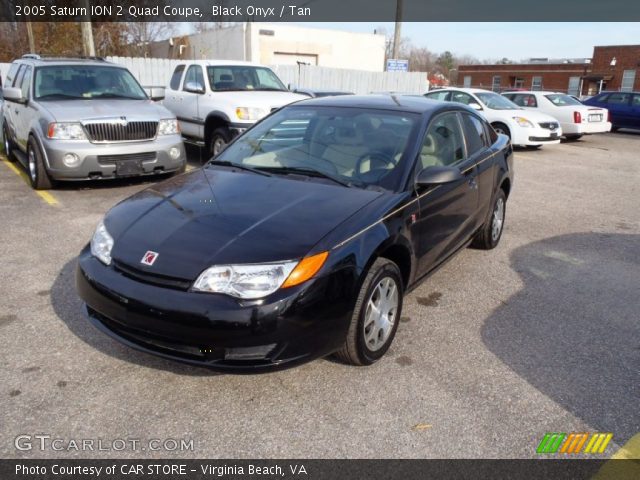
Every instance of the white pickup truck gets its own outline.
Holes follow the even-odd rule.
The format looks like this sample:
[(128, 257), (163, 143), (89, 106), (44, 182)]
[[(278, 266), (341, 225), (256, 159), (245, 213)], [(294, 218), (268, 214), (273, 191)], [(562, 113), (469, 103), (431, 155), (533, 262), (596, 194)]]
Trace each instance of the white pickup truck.
[(202, 60), (198, 61), (186, 61), (176, 66), (169, 84), (163, 105), (176, 115), (185, 141), (204, 145), (212, 155), (217, 155), (231, 139), (274, 110), (282, 106), (309, 97), (290, 92), (272, 70), (259, 64), (237, 61), (219, 61)]

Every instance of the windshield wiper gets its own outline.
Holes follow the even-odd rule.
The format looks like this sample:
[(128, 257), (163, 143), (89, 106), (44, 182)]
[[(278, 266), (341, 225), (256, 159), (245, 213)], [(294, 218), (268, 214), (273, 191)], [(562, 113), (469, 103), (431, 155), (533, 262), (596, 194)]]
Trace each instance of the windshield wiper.
[(52, 94), (42, 95), (36, 98), (39, 100), (54, 99), (56, 98), (59, 99), (86, 99), (83, 97), (78, 96), (59, 93), (54, 93)]
[(295, 174), (297, 173), (313, 177), (325, 178), (343, 186), (350, 188), (354, 186), (353, 182), (348, 182), (339, 178), (335, 176), (310, 167), (266, 167), (264, 169), (272, 172), (277, 173), (281, 172), (286, 174), (290, 173)]
[(252, 90), (257, 91), (281, 91), (285, 92), (289, 90), (279, 88), (269, 87), (263, 87), (261, 88), (256, 88)]
[(142, 100), (145, 98), (141, 97), (136, 97), (118, 94), (114, 93), (110, 93), (106, 92), (107, 93), (96, 94), (98, 95), (93, 95), (89, 98), (118, 98), (136, 100)]
[(266, 176), (272, 176), (271, 174), (265, 171), (240, 164), (224, 160), (211, 160), (207, 165), (207, 167), (213, 165), (217, 165), (238, 168), (238, 169), (247, 171), (261, 175)]

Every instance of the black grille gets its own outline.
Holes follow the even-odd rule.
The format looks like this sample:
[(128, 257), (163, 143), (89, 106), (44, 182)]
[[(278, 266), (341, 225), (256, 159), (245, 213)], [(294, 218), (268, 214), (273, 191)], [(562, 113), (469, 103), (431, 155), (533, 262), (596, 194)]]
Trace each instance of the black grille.
[(148, 140), (153, 139), (156, 135), (158, 125), (158, 121), (133, 121), (129, 122), (125, 125), (114, 121), (115, 122), (93, 123), (89, 123), (83, 124), (91, 142), (118, 142), (142, 140)]
[(116, 270), (128, 277), (143, 283), (150, 284), (162, 287), (186, 291), (190, 288), (192, 282), (182, 279), (173, 277), (169, 277), (152, 273), (146, 272), (133, 268), (118, 261), (114, 261), (113, 265)]
[(103, 165), (110, 164), (110, 165), (125, 161), (140, 161), (138, 162), (152, 161), (156, 159), (156, 152), (144, 152), (142, 153), (133, 154), (111, 155), (99, 155), (97, 158), (99, 164)]
[(539, 123), (540, 127), (545, 128), (543, 129), (556, 130), (559, 126), (560, 125), (556, 122), (541, 122), (543, 123)]

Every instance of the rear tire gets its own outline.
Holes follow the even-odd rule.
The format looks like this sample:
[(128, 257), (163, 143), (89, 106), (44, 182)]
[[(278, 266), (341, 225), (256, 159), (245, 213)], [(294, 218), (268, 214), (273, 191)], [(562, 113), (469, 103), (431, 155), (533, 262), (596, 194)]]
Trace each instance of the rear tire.
[(504, 223), (506, 216), (506, 195), (504, 190), (500, 189), (497, 194), (493, 202), (491, 210), (488, 217), (472, 242), (472, 246), (476, 248), (487, 250), (495, 248), (498, 244), (501, 238), (502, 233), (504, 229)]
[(212, 133), (208, 148), (209, 148), (209, 153), (214, 157), (220, 153), (224, 149), (231, 139), (231, 134), (228, 128), (224, 127), (217, 127)]
[(28, 174), (32, 188), (39, 190), (47, 190), (52, 188), (53, 183), (46, 170), (40, 149), (33, 137), (29, 139), (27, 155), (28, 157)]
[(505, 124), (497, 122), (497, 123), (492, 124), (492, 126), (496, 132), (496, 133), (503, 134), (507, 136), (511, 139), (511, 135), (510, 130)]
[(574, 141), (579, 139), (584, 135), (582, 134), (573, 134), (569, 135), (565, 135), (566, 140), (570, 141)]
[(360, 366), (372, 364), (381, 358), (389, 348), (396, 333), (402, 309), (403, 299), (403, 290), (401, 273), (397, 265), (393, 262), (385, 258), (378, 258), (370, 268), (360, 289), (357, 299), (349, 328), (344, 344), (335, 354), (337, 358), (346, 363)]
[(14, 149), (13, 143), (10, 139), (6, 125), (6, 120), (3, 123), (3, 144), (6, 156), (8, 160), (12, 162), (15, 161), (15, 157), (13, 154), (13, 147)]

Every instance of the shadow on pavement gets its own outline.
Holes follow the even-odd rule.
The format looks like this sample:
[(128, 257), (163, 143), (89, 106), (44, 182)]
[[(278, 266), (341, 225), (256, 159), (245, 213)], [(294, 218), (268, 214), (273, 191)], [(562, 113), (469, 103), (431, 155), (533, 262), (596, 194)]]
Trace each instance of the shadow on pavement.
[(84, 316), (82, 302), (76, 292), (75, 277), (76, 259), (65, 264), (51, 288), (51, 300), (55, 313), (66, 325), (73, 334), (86, 343), (105, 354), (127, 362), (150, 368), (168, 371), (179, 375), (200, 376), (215, 376), (221, 374), (214, 371), (172, 361), (134, 350), (117, 342), (96, 329)]
[[(640, 430), (640, 235), (581, 233), (550, 238), (518, 248), (511, 254), (511, 265), (522, 277), (524, 288), (493, 313), (485, 322), (482, 331), (483, 340), (488, 349), (525, 380), (554, 401), (599, 432), (612, 432), (614, 440), (621, 445)], [(562, 425), (557, 425), (557, 431), (564, 431)]]

